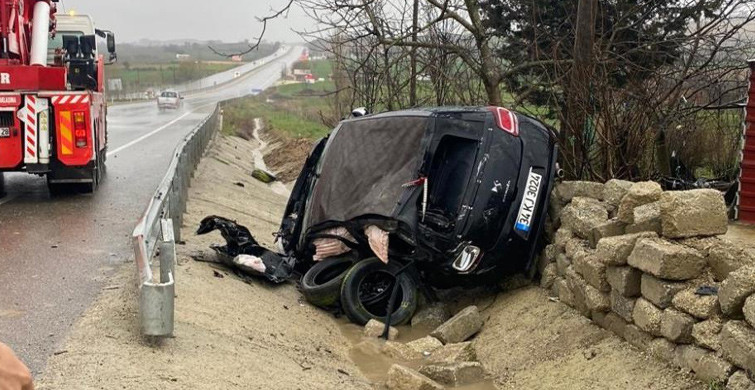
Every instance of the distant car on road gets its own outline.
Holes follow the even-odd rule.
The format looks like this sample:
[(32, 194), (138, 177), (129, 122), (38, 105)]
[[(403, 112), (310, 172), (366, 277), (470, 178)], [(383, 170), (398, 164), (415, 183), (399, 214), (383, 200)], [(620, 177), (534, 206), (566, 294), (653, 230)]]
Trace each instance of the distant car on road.
[(177, 109), (181, 107), (181, 102), (183, 98), (177, 91), (171, 90), (166, 90), (161, 92), (157, 99), (157, 103), (159, 110), (170, 109)]
[(262, 93), (262, 89), (258, 88), (253, 88), (251, 89), (251, 93), (253, 96), (260, 95), (258, 94)]

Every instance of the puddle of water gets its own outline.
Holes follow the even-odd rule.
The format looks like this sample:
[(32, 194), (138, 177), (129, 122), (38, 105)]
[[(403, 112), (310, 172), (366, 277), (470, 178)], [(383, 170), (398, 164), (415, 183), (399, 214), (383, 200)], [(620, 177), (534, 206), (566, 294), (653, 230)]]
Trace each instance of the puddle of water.
[[(385, 341), (378, 338), (365, 338), (362, 334), (363, 328), (349, 322), (345, 317), (338, 320), (339, 327), (342, 333), (352, 346), (349, 352), (349, 357), (367, 379), (375, 384), (384, 384), (387, 379), (387, 373), (391, 366), (396, 363), (417, 370), (425, 363), (424, 359), (412, 361), (399, 361), (388, 357), (380, 352)], [(398, 326), (399, 335), (396, 341), (406, 343), (426, 336), (430, 333), (431, 329), (420, 329), (409, 326)], [(453, 388), (459, 390), (497, 390), (492, 381), (487, 380), (482, 382)]]

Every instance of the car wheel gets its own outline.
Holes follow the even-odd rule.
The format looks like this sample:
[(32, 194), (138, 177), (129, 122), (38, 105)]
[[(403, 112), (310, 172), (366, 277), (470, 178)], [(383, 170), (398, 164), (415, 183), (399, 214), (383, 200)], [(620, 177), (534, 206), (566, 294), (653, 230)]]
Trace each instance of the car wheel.
[(353, 322), (360, 325), (366, 324), (369, 320), (374, 319), (384, 322), (388, 311), (388, 304), (394, 283), (399, 282), (399, 290), (391, 313), (391, 325), (398, 325), (406, 323), (412, 318), (418, 302), (417, 284), (409, 274), (403, 273), (396, 278), (395, 274), (403, 267), (397, 262), (391, 262), (385, 265), (379, 258), (370, 258), (361, 261), (354, 265), (347, 273), (341, 286), (341, 306), (348, 318)]
[(328, 308), (337, 306), (339, 300), (341, 284), (349, 268), (353, 265), (353, 261), (351, 257), (340, 256), (326, 259), (318, 262), (305, 273), (301, 280), (301, 291), (307, 301), (317, 306)]

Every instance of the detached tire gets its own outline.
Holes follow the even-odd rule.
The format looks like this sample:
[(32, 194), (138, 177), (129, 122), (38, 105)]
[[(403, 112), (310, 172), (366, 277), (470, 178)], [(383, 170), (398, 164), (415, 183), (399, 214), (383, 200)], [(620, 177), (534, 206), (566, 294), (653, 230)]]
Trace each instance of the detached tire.
[(353, 261), (350, 256), (329, 258), (318, 262), (305, 273), (301, 280), (301, 291), (307, 301), (317, 306), (325, 308), (329, 308), (337, 306), (340, 295), (341, 284), (349, 268), (353, 265)]
[[(394, 262), (385, 264), (377, 258), (368, 258), (357, 263), (348, 271), (342, 283), (340, 296), (342, 309), (351, 321), (360, 325), (365, 325), (371, 318), (384, 322), (387, 314), (387, 310), (392, 288), (397, 279), (395, 275), (402, 268), (401, 264)], [(391, 325), (400, 325), (408, 322), (413, 315), (418, 303), (417, 284), (405, 271), (398, 278), (399, 287), (391, 317)]]

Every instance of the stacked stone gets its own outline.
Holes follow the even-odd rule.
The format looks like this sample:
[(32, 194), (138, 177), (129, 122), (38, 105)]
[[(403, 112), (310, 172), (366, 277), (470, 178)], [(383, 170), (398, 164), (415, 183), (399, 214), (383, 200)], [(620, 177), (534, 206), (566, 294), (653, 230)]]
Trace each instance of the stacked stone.
[[(449, 319), (445, 316), (436, 312), (446, 310), (438, 305), (428, 307), (429, 314), (418, 313), (420, 319), (425, 318), (423, 325), (438, 325), (428, 336), (405, 344), (394, 341), (388, 341), (380, 348), (383, 354), (400, 362), (392, 365), (388, 373), (387, 388), (391, 390), (432, 390), (469, 385), (485, 380), (485, 371), (479, 362), (472, 341), (467, 341), (480, 331), (483, 325), (483, 320), (476, 306), (468, 306)], [(365, 326), (364, 335), (370, 337), (378, 337), (384, 328), (383, 324), (373, 320), (373, 326), (369, 323)], [(417, 371), (401, 363), (410, 363), (421, 366)], [(398, 335), (398, 330), (389, 332), (389, 340), (391, 332)], [(436, 319), (446, 320), (436, 323)], [(380, 331), (371, 331), (371, 327)]]
[(605, 184), (575, 181), (559, 183), (551, 196), (551, 213), (558, 212), (552, 219), (558, 228), (543, 253), (541, 263), (541, 285), (563, 302), (640, 349), (675, 366), (692, 371), (705, 382), (724, 384), (733, 389), (755, 389), (755, 258), (739, 246), (720, 237), (726, 233), (728, 223), (725, 203), (721, 194), (714, 190), (664, 192), (657, 183), (612, 180)]

